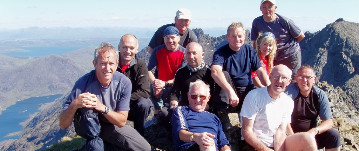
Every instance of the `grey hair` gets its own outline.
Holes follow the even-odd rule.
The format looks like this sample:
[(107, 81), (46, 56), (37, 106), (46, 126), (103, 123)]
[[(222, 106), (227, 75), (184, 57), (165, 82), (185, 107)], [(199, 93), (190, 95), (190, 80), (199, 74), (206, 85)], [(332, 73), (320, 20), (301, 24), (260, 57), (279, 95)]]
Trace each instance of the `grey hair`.
[(210, 89), (209, 85), (203, 82), (203, 81), (199, 79), (194, 82), (191, 82), (189, 86), (189, 92), (187, 93), (190, 93), (194, 87), (197, 87), (205, 89), (205, 92), (207, 92), (207, 95), (210, 95)]
[(242, 23), (240, 22), (233, 22), (232, 24), (228, 26), (227, 31), (227, 36), (229, 33), (230, 29), (239, 28), (245, 29), (244, 28), (244, 27)]
[(94, 56), (94, 60), (92, 60), (96, 62), (99, 55), (101, 53), (104, 51), (108, 51), (113, 50), (115, 52), (116, 56), (116, 60), (118, 61), (119, 59), (119, 52), (117, 51), (116, 50), (109, 42), (103, 42), (95, 49)]
[(301, 71), (305, 69), (309, 69), (312, 70), (312, 71), (314, 75), (315, 76), (316, 76), (316, 72), (315, 72), (314, 68), (309, 65), (305, 64), (306, 65), (302, 65), (297, 71), (298, 74), (300, 70)]

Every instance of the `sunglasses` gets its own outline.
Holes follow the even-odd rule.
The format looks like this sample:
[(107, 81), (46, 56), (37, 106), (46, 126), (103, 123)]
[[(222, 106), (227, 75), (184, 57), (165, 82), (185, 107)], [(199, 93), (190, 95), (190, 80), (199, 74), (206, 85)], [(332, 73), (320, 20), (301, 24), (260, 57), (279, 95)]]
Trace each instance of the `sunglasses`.
[(207, 97), (208, 96), (200, 95), (190, 95), (191, 99), (195, 99), (200, 98), (201, 101), (205, 100)]

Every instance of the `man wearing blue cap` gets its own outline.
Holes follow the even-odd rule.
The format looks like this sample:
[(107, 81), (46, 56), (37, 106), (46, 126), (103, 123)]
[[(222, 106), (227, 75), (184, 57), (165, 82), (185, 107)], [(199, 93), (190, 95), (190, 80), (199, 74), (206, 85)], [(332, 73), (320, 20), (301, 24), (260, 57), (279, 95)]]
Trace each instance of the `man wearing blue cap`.
[[(167, 100), (167, 98), (171, 90), (173, 83), (175, 74), (178, 69), (183, 66), (184, 54), (185, 48), (179, 45), (180, 35), (179, 31), (176, 27), (172, 26), (168, 26), (164, 31), (163, 35), (164, 44), (154, 48), (149, 61), (148, 66), (148, 71), (150, 80), (152, 85), (152, 89), (151, 98), (154, 104), (155, 114), (156, 117), (163, 104), (163, 100)], [(152, 71), (156, 66), (158, 71), (158, 75), (156, 78)]]

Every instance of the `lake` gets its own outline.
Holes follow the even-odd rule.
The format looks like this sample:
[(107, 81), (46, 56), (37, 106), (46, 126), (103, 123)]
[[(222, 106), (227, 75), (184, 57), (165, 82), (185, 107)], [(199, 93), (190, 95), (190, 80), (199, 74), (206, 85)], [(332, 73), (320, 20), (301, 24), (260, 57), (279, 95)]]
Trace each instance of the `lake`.
[(24, 128), (19, 124), (22, 122), (26, 121), (29, 117), (32, 114), (39, 111), (39, 106), (40, 108), (41, 104), (48, 103), (53, 101), (63, 95), (59, 94), (56, 94), (58, 95), (54, 95), (39, 97), (33, 97), (22, 101), (18, 101), (16, 104), (9, 107), (4, 111), (2, 113), (0, 116), (0, 142), (5, 140), (12, 139), (16, 139), (20, 137), (16, 135), (14, 136), (5, 136), (11, 133), (12, 133), (20, 131)]

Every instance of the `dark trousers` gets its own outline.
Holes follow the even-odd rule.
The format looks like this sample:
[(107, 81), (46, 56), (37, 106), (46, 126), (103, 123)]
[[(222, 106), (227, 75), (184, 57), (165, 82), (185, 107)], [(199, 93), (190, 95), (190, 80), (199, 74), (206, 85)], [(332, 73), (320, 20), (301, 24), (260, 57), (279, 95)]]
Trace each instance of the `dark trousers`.
[(146, 119), (149, 115), (151, 111), (151, 107), (153, 107), (152, 103), (149, 99), (145, 98), (141, 98), (136, 101), (131, 101), (130, 106), (129, 116), (128, 119), (134, 122), (134, 127), (143, 137), (144, 133), (145, 127), (144, 127)]
[(341, 143), (340, 140), (340, 136), (339, 132), (335, 129), (332, 128), (325, 132), (318, 135), (316, 135), (315, 139), (316, 139), (319, 150), (320, 149), (325, 147), (325, 149), (329, 149), (336, 148), (340, 147)]
[(134, 129), (130, 126), (126, 125), (121, 128), (110, 123), (99, 120), (101, 118), (97, 112), (91, 109), (82, 108), (77, 110), (74, 119), (74, 124), (76, 133), (82, 137), (86, 139), (86, 143), (84, 149), (88, 151), (102, 151), (106, 148), (116, 148), (114, 150), (143, 150), (150, 151), (151, 147), (149, 143)]
[(236, 93), (239, 99), (239, 103), (238, 106), (235, 107), (229, 106), (229, 108), (228, 112), (233, 113), (240, 113), (244, 100), (246, 96), (251, 90), (255, 89), (254, 85), (248, 85), (250, 86), (242, 87), (236, 87)]
[(299, 50), (298, 52), (293, 55), (288, 57), (288, 58), (283, 59), (279, 60), (275, 59), (273, 63), (274, 63), (274, 65), (282, 64), (286, 65), (289, 69), (291, 69), (293, 73), (292, 76), (293, 77), (297, 74), (297, 70), (300, 68), (301, 64), (301, 51)]

